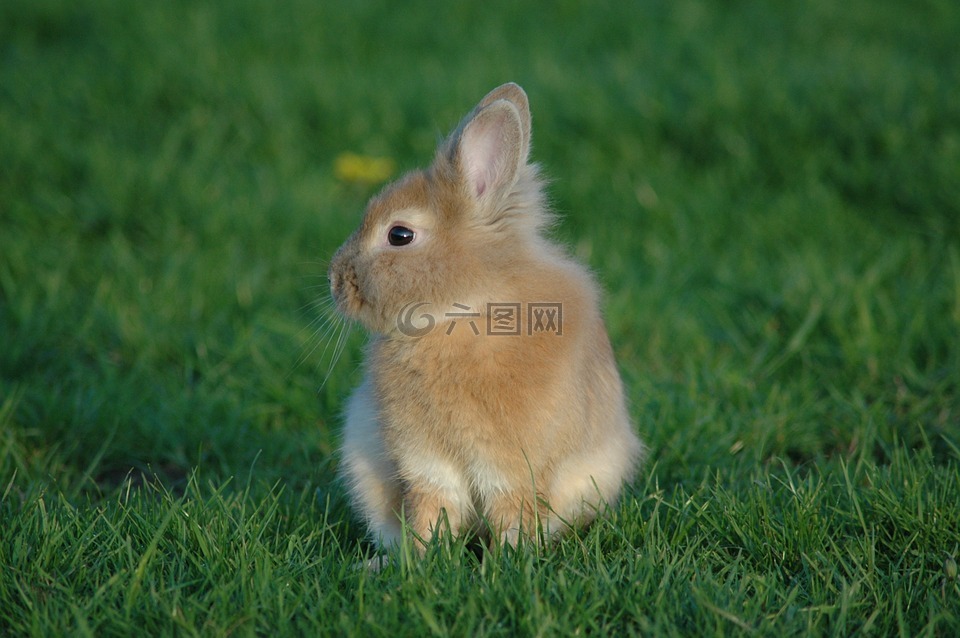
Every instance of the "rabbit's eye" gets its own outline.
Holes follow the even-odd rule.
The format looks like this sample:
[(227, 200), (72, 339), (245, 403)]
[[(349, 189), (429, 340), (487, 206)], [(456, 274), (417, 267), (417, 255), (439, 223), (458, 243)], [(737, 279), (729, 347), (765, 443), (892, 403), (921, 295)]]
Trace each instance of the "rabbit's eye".
[(388, 232), (388, 241), (391, 246), (404, 246), (409, 244), (415, 239), (415, 232), (412, 230), (403, 226), (393, 226)]

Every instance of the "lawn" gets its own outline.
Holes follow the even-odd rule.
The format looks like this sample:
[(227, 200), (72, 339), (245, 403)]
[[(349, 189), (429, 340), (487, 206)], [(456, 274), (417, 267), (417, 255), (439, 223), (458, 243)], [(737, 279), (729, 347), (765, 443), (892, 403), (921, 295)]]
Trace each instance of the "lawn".
[[(950, 0), (769, 3), (692, 1), (395, 4), (383, 0), (124, 3), (110, 0), (6, 0), (0, 4), (0, 635), (227, 635), (960, 635), (960, 125), (960, 5)], [(358, 376), (365, 334), (352, 329), (339, 362), (331, 356), (326, 265), (384, 179), (429, 162), (437, 142), (486, 91), (511, 79), (527, 89), (533, 114), (533, 156), (550, 178), (550, 200), (562, 219), (553, 234), (595, 270), (605, 289), (604, 311), (638, 431), (650, 448), (648, 460), (610, 517), (556, 545), (473, 552), (456, 543), (431, 547), (424, 561), (396, 561), (378, 574), (353, 568), (370, 551), (335, 479), (340, 412)]]

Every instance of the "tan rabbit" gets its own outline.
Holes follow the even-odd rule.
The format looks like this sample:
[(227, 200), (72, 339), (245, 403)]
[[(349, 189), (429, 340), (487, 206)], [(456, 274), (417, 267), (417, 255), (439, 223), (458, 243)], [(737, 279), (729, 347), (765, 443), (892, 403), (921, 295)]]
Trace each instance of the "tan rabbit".
[(591, 521), (602, 507), (616, 500), (623, 484), (631, 479), (644, 450), (628, 416), (621, 382), (599, 308), (598, 287), (589, 272), (543, 234), (552, 217), (546, 208), (537, 167), (528, 163), (532, 124), (526, 94), (516, 84), (505, 84), (488, 94), (439, 148), (431, 168), (404, 176), (370, 201), (361, 226), (336, 253), (330, 269), (331, 292), (340, 312), (375, 333), (367, 350), (364, 379), (347, 404), (341, 467), (353, 503), (380, 546), (400, 541), (405, 523), (420, 547), (447, 524), (453, 534), (472, 529), (512, 544), (521, 534), (536, 541)]

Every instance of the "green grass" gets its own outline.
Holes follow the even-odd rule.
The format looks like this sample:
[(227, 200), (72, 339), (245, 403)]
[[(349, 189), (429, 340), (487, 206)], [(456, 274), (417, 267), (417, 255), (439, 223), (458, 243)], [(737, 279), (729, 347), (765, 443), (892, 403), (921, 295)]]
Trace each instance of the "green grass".
[[(955, 635), (960, 633), (960, 587), (952, 561), (960, 555), (960, 57), (960, 9), (955, 1), (666, 2), (455, 3), (398, 9), (383, 0), (123, 3), (106, 0), (8, 0), (0, 4), (0, 635), (774, 635)], [(378, 575), (351, 569), (367, 549), (335, 480), (338, 414), (357, 377), (363, 339), (357, 330), (323, 388), (330, 362), (316, 334), (327, 260), (355, 225), (375, 186), (336, 178), (336, 157), (349, 152), (392, 158), (402, 170), (429, 162), (435, 144), (487, 90), (509, 79), (528, 89), (534, 116), (534, 156), (552, 179), (551, 198), (564, 220), (555, 233), (596, 270), (605, 287), (608, 324), (649, 460), (612, 517), (554, 547), (495, 551), (479, 558), (458, 545), (432, 548), (424, 561), (393, 563)]]

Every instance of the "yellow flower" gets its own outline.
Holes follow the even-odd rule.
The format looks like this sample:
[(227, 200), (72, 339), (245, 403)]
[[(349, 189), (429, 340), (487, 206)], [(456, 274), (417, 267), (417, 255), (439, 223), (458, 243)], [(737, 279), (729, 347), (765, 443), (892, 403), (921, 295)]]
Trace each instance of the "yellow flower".
[(335, 175), (338, 180), (351, 183), (374, 184), (384, 181), (391, 177), (395, 169), (395, 163), (393, 159), (389, 158), (365, 156), (350, 152), (346, 152), (339, 155), (335, 160), (334, 169)]

